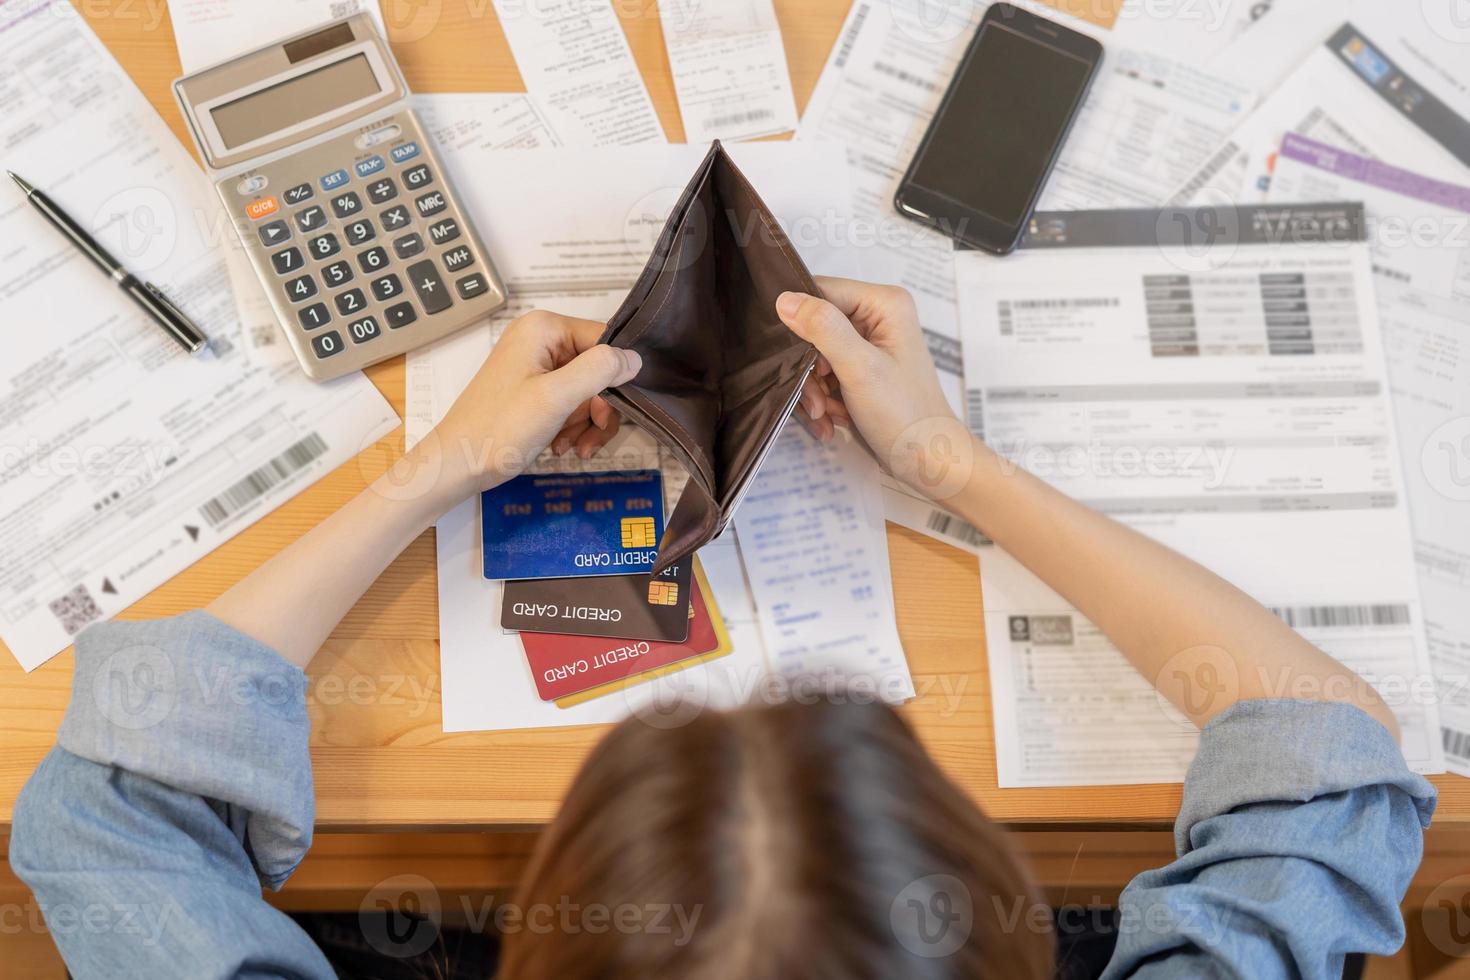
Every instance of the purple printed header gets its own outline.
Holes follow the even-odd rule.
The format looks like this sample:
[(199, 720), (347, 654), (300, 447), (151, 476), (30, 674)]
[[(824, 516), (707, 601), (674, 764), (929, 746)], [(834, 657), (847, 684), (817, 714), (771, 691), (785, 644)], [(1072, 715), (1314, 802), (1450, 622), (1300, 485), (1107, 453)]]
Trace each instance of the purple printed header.
[(1282, 142), (1281, 156), (1378, 188), (1435, 205), (1446, 207), (1470, 214), (1470, 188), (1440, 181), (1330, 146), (1294, 133), (1288, 133)]

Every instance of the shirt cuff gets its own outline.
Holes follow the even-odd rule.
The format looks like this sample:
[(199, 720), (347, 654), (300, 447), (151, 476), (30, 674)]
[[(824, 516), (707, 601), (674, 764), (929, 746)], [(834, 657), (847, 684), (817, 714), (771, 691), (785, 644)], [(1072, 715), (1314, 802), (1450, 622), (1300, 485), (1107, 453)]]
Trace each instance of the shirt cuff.
[(1438, 797), (1433, 785), (1409, 769), (1398, 745), (1383, 725), (1358, 707), (1338, 702), (1274, 699), (1240, 700), (1209, 723), (1202, 731), (1198, 752), (1186, 775), (1183, 804), (1175, 826), (1176, 850), (1181, 857), (1192, 849), (1191, 832), (1198, 823), (1247, 805), (1268, 802), (1305, 802), (1318, 797), (1378, 785), (1399, 789), (1413, 800), (1421, 827), (1428, 828)]
[(197, 611), (161, 621), (99, 623), (78, 636), (72, 697), (57, 742), (67, 752), (99, 764), (116, 767), (244, 811), (244, 833), (259, 876), (268, 887), (278, 887), (297, 865), (310, 844), (314, 806), (308, 739), (310, 726), (305, 706), (305, 673), (267, 647), (204, 612)]

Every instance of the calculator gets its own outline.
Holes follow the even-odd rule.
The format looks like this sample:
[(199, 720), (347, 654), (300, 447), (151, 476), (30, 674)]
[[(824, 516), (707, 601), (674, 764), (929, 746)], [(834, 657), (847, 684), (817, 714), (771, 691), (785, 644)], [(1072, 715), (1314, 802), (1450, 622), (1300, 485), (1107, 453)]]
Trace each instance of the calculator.
[(327, 380), (402, 353), (483, 319), (505, 304), (505, 288), (408, 100), (409, 91), (389, 47), (366, 15), (359, 14), (328, 23), (176, 80), (173, 89), (194, 141), (302, 369), (312, 379)]

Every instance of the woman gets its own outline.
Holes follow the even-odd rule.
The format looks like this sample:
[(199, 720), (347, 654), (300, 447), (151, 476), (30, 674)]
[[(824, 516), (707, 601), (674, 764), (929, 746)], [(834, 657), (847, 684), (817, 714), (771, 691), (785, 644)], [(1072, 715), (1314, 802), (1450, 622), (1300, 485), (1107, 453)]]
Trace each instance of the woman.
[[(1080, 609), (1178, 709), (1204, 730), (1175, 832), (1179, 859), (1128, 886), (1110, 976), (1340, 976), (1346, 952), (1391, 953), (1404, 939), (1398, 906), (1419, 859), (1436, 792), (1403, 764), (1394, 717), (1372, 688), (1237, 590), (1192, 562), (1069, 499), (975, 443), (945, 404), (909, 298), (899, 289), (826, 278), (822, 298), (783, 293), (774, 314), (824, 355), (801, 406), (808, 428), (823, 439), (849, 422), (895, 473), (937, 494)], [(201, 611), (158, 623), (107, 623), (79, 637), (73, 699), (57, 741), (19, 799), (9, 860), (35, 893), (74, 975), (331, 977), (331, 967), (302, 931), (258, 896), (286, 880), (309, 846), (313, 813), (302, 668), (385, 565), (450, 505), (514, 475), (546, 444), (591, 454), (618, 425), (597, 393), (637, 375), (638, 356), (594, 344), (602, 326), (536, 312), (513, 325), (443, 423), (403, 464), (436, 475), (432, 489), (408, 500), (384, 479)], [(538, 847), (517, 905), (683, 910), (688, 929), (524, 927), (506, 936), (504, 977), (1046, 977), (1053, 946), (1018, 857), (886, 709), (788, 706), (703, 715), (671, 732), (625, 722), (595, 752)], [(59, 911), (126, 905), (156, 929), (64, 928)], [(191, 678), (223, 676), (235, 695), (222, 700)], [(1271, 700), (1283, 677), (1308, 700)]]

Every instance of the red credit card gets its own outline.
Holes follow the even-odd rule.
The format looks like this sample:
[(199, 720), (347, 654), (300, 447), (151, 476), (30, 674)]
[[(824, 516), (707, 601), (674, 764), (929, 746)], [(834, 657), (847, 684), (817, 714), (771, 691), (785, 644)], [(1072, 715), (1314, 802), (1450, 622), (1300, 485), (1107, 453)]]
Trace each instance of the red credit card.
[(521, 641), (541, 699), (551, 701), (708, 653), (716, 649), (720, 643), (700, 582), (696, 580), (692, 586), (688, 638), (681, 643), (544, 633), (520, 632)]

